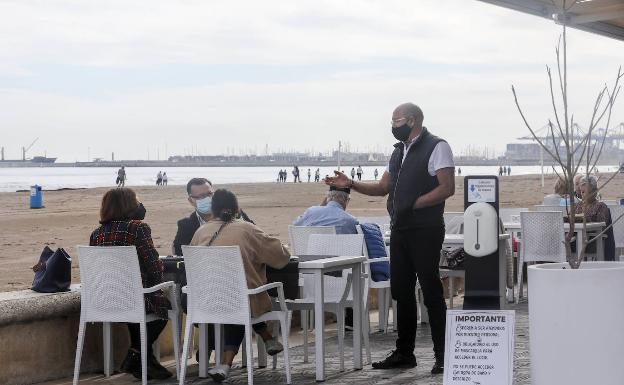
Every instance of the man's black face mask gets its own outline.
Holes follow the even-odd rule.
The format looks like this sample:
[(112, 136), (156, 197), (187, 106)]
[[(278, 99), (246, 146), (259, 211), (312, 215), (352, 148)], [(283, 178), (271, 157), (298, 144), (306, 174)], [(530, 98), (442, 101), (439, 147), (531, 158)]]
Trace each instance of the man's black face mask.
[(412, 128), (407, 125), (407, 123), (404, 123), (404, 124), (398, 127), (392, 127), (392, 133), (395, 138), (400, 141), (405, 142), (409, 137), (410, 131), (411, 133)]

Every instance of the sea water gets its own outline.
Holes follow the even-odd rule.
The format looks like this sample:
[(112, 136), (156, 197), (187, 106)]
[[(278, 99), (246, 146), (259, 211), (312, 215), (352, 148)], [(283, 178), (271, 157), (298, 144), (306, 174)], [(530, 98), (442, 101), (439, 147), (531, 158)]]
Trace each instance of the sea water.
[[(38, 184), (46, 190), (54, 190), (64, 188), (86, 188), (115, 186), (118, 167), (25, 167), (23, 168), (0, 168), (0, 192), (11, 192), (28, 189), (33, 185)], [(157, 172), (161, 171), (167, 173), (169, 185), (185, 185), (192, 177), (204, 177), (218, 184), (237, 183), (277, 182), (279, 167), (172, 167), (168, 168), (150, 167), (126, 167), (127, 180), (125, 186), (146, 186), (155, 185)], [(462, 176), (471, 175), (498, 175), (498, 166), (461, 166)], [(511, 175), (540, 174), (540, 166), (511, 166)], [(385, 170), (385, 166), (365, 166), (362, 180), (374, 180), (374, 170), (378, 169), (379, 179)], [(314, 181), (314, 174), (317, 167), (311, 166), (299, 166), (302, 183), (308, 182), (307, 169), (311, 171), (310, 181)], [(333, 175), (336, 166), (319, 167), (321, 179), (326, 175)], [(608, 172), (617, 170), (617, 166), (600, 166), (599, 171)], [(341, 170), (349, 175), (352, 168), (357, 169), (357, 165), (341, 166)], [(293, 182), (292, 167), (285, 168), (288, 174), (287, 182)], [(545, 173), (554, 173), (550, 167), (544, 167)]]

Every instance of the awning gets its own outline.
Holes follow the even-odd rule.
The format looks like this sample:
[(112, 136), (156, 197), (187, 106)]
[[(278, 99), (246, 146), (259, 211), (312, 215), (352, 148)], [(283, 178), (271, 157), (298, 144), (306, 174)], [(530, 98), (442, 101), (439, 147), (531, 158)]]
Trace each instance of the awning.
[[(570, 27), (606, 36), (616, 39), (624, 41), (624, 0), (581, 0), (570, 9), (566, 14), (562, 14), (562, 8), (563, 0), (479, 0), (484, 2), (542, 17), (561, 23), (565, 22)], [(571, 4), (573, 0), (568, 0), (565, 4)]]

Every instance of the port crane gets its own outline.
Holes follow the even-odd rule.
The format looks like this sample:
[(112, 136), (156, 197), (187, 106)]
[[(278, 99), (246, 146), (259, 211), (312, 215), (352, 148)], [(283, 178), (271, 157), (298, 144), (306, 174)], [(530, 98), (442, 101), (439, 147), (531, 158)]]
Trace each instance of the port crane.
[(22, 160), (25, 161), (26, 161), (26, 153), (32, 148), (34, 144), (38, 141), (39, 137), (35, 138), (32, 143), (27, 147), (22, 147)]

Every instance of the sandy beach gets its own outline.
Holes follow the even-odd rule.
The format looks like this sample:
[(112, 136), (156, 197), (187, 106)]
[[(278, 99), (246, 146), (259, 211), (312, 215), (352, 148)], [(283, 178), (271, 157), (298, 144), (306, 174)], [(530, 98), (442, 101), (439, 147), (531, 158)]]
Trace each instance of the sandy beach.
[[(98, 214), (101, 198), (107, 188), (43, 192), (45, 209), (29, 210), (29, 193), (0, 193), (0, 291), (8, 291), (26, 289), (30, 287), (33, 275), (31, 268), (37, 261), (41, 250), (46, 244), (53, 248), (64, 247), (74, 259), (73, 268), (73, 283), (79, 282), (79, 270), (74, 246), (88, 244), (90, 232), (98, 226)], [(214, 184), (218, 188), (229, 188), (237, 194), (240, 205), (262, 229), (286, 242), (288, 238), (287, 226), (306, 208), (321, 201), (326, 190), (325, 184), (303, 183), (299, 184), (289, 183), (285, 184), (267, 183), (222, 185)], [(136, 188), (139, 197), (147, 209), (146, 222), (151, 226), (154, 242), (161, 255), (171, 254), (171, 244), (175, 234), (177, 220), (188, 215), (193, 210), (187, 202), (185, 188), (181, 186), (168, 186), (167, 188), (145, 187)], [(544, 195), (551, 192), (555, 180), (551, 177), (547, 179), (543, 189), (540, 184), (540, 177), (536, 175), (503, 177), (500, 184), (500, 195), (501, 207), (530, 207), (541, 202)], [(385, 198), (364, 196), (353, 192), (348, 211), (357, 216), (375, 216), (386, 215)], [(463, 178), (457, 177), (456, 182), (456, 194), (447, 202), (446, 211), (463, 211)], [(624, 179), (620, 174), (602, 191), (602, 196), (609, 199), (624, 195)]]

